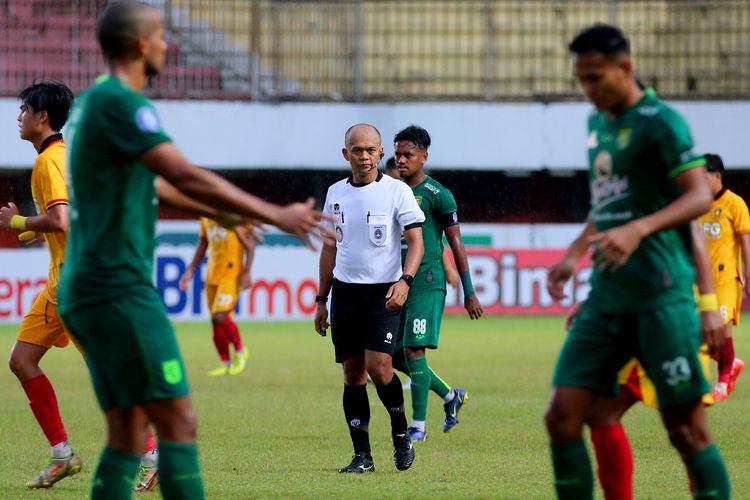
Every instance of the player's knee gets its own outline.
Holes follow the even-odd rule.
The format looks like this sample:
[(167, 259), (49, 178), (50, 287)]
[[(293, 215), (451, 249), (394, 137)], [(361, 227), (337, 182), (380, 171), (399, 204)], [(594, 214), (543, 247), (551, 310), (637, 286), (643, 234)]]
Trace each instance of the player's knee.
[(19, 355), (14, 350), (9, 359), (9, 370), (13, 373), (20, 379), (29, 379), (31, 373), (36, 367), (33, 362)]
[(545, 424), (550, 438), (554, 441), (574, 441), (580, 439), (582, 435), (582, 423), (577, 420), (573, 415), (554, 405), (551, 405), (546, 412), (544, 418)]
[(366, 383), (367, 373), (364, 366), (345, 366), (344, 370), (344, 374), (345, 380), (346, 385), (361, 385)]
[(170, 423), (175, 440), (180, 441), (192, 441), (196, 439), (197, 433), (197, 417), (195, 412), (191, 407), (174, 413)]
[(224, 312), (215, 312), (217, 313), (213, 313), (211, 318), (213, 324), (220, 324), (224, 322), (227, 318), (228, 317), (228, 313)]
[(671, 425), (668, 429), (668, 433), (670, 441), (675, 448), (684, 456), (688, 456), (694, 454), (711, 444), (711, 439), (707, 429), (705, 429), (701, 426), (685, 422)]

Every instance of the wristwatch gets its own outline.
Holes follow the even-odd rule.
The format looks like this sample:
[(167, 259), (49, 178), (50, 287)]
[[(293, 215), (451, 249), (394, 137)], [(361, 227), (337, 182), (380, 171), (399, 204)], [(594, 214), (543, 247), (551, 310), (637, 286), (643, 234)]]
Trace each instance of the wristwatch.
[(328, 301), (328, 297), (319, 295), (316, 295), (315, 300), (316, 303), (325, 303)]
[(400, 278), (400, 280), (404, 280), (408, 287), (412, 287), (414, 283), (414, 277), (410, 275), (406, 274), (403, 274)]

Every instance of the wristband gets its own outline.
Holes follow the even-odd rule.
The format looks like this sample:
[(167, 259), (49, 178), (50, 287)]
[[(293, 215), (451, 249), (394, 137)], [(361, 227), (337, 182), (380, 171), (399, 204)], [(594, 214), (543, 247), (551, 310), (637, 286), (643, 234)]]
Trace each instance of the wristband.
[(699, 295), (698, 300), (698, 312), (716, 311), (719, 309), (718, 298), (714, 292), (710, 294), (703, 294)]
[(10, 220), (10, 227), (14, 229), (23, 230), (27, 230), (26, 223), (27, 217), (22, 216), (18, 215), (13, 215)]
[(458, 274), (461, 280), (464, 296), (466, 298), (476, 294), (471, 280), (471, 276), (470, 271), (465, 271)]
[(316, 303), (327, 303), (328, 299), (328, 297), (326, 296), (316, 295), (315, 300)]
[(25, 231), (20, 233), (19, 232), (18, 239), (20, 241), (27, 241), (32, 239), (36, 237), (36, 233), (33, 231)]

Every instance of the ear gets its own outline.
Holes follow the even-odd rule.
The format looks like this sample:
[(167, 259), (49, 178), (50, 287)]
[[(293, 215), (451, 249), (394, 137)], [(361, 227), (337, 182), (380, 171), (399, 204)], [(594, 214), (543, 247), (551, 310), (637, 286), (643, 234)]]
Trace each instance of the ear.
[(46, 110), (42, 110), (44, 111), (39, 112), (39, 119), (41, 123), (49, 123), (49, 116), (47, 111)]
[(348, 161), (350, 160), (348, 151), (346, 148), (342, 148), (342, 154), (344, 158)]
[(149, 43), (149, 36), (144, 34), (139, 37), (136, 42), (134, 47), (136, 51), (139, 56), (147, 54)]
[(631, 75), (633, 74), (633, 65), (632, 58), (628, 56), (623, 56), (618, 63), (620, 67), (626, 74)]

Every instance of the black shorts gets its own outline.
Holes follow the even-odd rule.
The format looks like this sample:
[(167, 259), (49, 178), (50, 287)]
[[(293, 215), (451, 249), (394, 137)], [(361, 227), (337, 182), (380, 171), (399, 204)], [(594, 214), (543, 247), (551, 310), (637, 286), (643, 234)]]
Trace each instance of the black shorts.
[(336, 362), (340, 363), (353, 356), (361, 354), (366, 350), (386, 353), (392, 355), (397, 338), (401, 309), (391, 310), (386, 308), (386, 294), (393, 283), (371, 284), (349, 284), (334, 279), (331, 302), (331, 337), (335, 350)]

